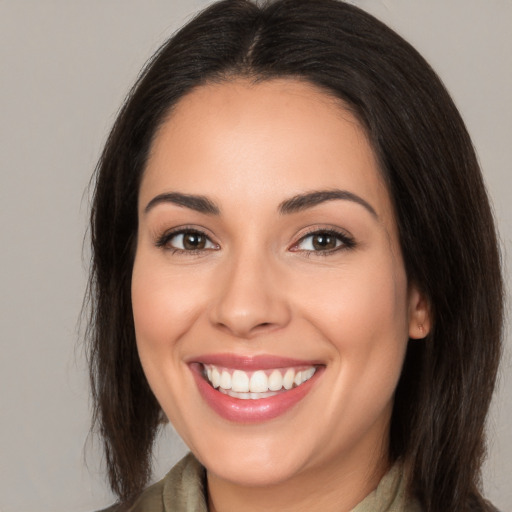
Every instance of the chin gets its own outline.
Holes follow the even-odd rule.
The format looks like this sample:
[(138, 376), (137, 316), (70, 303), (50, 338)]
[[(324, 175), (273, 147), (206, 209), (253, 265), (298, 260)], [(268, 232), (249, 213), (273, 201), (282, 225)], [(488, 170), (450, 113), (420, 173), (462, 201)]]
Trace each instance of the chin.
[(247, 459), (244, 454), (241, 458), (240, 454), (233, 454), (233, 458), (226, 453), (223, 459), (205, 463), (208, 472), (223, 480), (227, 481), (238, 486), (249, 487), (268, 487), (279, 484), (297, 475), (302, 470), (302, 465), (299, 461), (279, 460), (275, 455), (270, 457), (259, 457), (256, 455)]
[[(310, 458), (307, 454), (308, 450), (297, 450), (288, 443), (283, 443), (283, 439), (263, 439), (256, 436), (247, 435), (237, 438), (234, 432), (225, 439), (209, 440), (203, 438), (201, 442), (191, 447), (192, 451), (212, 475), (233, 484), (250, 487), (271, 486), (283, 482), (300, 473), (307, 464)], [(272, 428), (268, 425), (264, 429)], [(299, 443), (305, 448), (304, 443)]]

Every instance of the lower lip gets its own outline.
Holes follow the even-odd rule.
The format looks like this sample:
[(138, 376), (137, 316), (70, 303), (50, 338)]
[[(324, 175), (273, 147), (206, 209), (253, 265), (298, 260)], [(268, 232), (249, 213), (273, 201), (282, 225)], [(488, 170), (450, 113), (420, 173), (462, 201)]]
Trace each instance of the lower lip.
[(256, 399), (243, 399), (235, 398), (220, 392), (212, 387), (203, 376), (202, 369), (202, 365), (198, 363), (193, 363), (190, 366), (200, 393), (209, 406), (220, 416), (232, 422), (245, 423), (252, 423), (263, 422), (277, 417), (285, 413), (293, 407), (305, 397), (315, 384), (324, 367), (319, 367), (313, 376), (308, 380), (299, 386), (287, 391), (281, 392), (271, 397)]

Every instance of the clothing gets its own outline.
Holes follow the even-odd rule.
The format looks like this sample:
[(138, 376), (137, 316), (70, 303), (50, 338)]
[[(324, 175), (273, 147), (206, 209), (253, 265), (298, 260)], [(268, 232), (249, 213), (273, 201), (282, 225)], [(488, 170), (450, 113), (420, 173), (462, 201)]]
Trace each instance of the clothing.
[[(129, 512), (208, 512), (205, 488), (206, 477), (205, 470), (192, 454), (188, 454), (161, 480), (144, 491), (129, 510)], [(422, 512), (419, 504), (413, 499), (409, 499), (405, 494), (405, 483), (401, 466), (397, 463), (383, 478), (376, 489), (354, 508), (351, 512)], [(117, 507), (113, 506), (102, 512), (115, 512)]]

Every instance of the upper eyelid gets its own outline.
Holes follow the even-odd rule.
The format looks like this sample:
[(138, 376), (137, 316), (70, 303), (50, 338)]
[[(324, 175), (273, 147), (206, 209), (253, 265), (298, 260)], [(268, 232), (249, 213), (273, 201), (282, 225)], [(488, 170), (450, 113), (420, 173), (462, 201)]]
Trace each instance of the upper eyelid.
[(165, 246), (173, 237), (187, 233), (196, 233), (206, 237), (211, 243), (215, 245), (219, 245), (209, 233), (203, 228), (196, 227), (190, 226), (178, 226), (178, 227), (165, 230), (160, 234), (156, 234), (155, 239), (155, 244), (158, 246)]
[[(322, 228), (316, 227), (305, 233), (301, 234), (299, 238), (291, 245), (290, 249), (298, 246), (302, 242), (309, 237), (313, 236), (317, 234), (327, 233), (331, 234), (341, 240), (343, 245), (347, 247), (354, 247), (356, 244), (354, 237), (346, 231), (340, 228), (336, 228), (330, 227)], [(306, 250), (298, 250), (294, 252), (298, 252), (301, 251), (306, 252), (313, 252)], [(329, 252), (329, 250), (324, 251), (313, 251), (316, 252)], [(334, 251), (337, 249), (330, 249), (330, 251)]]
[(159, 230), (155, 231), (155, 236), (156, 238), (160, 237), (171, 236), (189, 232), (198, 233), (203, 235), (210, 239), (214, 238), (214, 235), (207, 229), (201, 226), (189, 225), (182, 225), (171, 228)]
[[(166, 244), (175, 236), (186, 233), (197, 233), (204, 236), (213, 244), (220, 248), (221, 244), (217, 241), (215, 236), (211, 234), (209, 230), (201, 226), (187, 225), (184, 225), (166, 230), (164, 230), (162, 234), (154, 236), (156, 245), (163, 246)], [(352, 245), (356, 245), (354, 238), (349, 232), (339, 227), (327, 226), (324, 227), (317, 226), (313, 227), (309, 227), (306, 231), (301, 233), (289, 247), (289, 250), (298, 245), (305, 239), (316, 234), (329, 233), (341, 239), (344, 245), (350, 245), (346, 243), (350, 241)]]
[(305, 238), (317, 234), (325, 233), (329, 233), (343, 238), (352, 239), (354, 238), (349, 232), (341, 228), (328, 226), (330, 227), (315, 227), (307, 228), (307, 230), (299, 235), (295, 243), (299, 242)]

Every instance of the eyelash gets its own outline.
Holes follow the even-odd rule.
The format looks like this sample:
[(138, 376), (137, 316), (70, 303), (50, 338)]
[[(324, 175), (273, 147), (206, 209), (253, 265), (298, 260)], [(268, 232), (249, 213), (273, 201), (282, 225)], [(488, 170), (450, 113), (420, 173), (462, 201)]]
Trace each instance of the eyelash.
[(173, 254), (180, 254), (195, 255), (203, 253), (205, 251), (212, 250), (212, 248), (194, 249), (190, 249), (190, 250), (173, 247), (169, 245), (172, 239), (180, 235), (197, 235), (205, 238), (206, 242), (214, 245), (218, 248), (218, 245), (211, 241), (210, 237), (202, 231), (195, 228), (182, 227), (178, 229), (166, 232), (157, 239), (155, 245), (158, 247), (169, 251)]
[[(313, 229), (302, 236), (291, 248), (294, 252), (301, 252), (308, 257), (312, 255), (327, 256), (333, 255), (339, 251), (356, 248), (356, 243), (353, 237), (352, 237), (345, 232), (330, 228), (328, 229)], [(331, 249), (321, 250), (313, 251), (315, 250), (310, 250), (298, 249), (297, 247), (307, 239), (319, 235), (330, 236), (335, 238), (337, 242), (341, 242), (339, 245)]]
[[(344, 232), (330, 228), (328, 229), (313, 229), (302, 236), (290, 249), (293, 252), (301, 252), (309, 257), (313, 254), (324, 256), (328, 256), (342, 250), (353, 249), (356, 245), (355, 239)], [(213, 242), (203, 231), (193, 228), (182, 227), (182, 228), (165, 233), (157, 239), (155, 245), (166, 250), (171, 251), (171, 254), (179, 254), (196, 255), (208, 251), (217, 249), (218, 245)], [(182, 249), (170, 246), (169, 244), (173, 238), (184, 234), (194, 235), (198, 235), (205, 238), (207, 243), (213, 244), (215, 248), (189, 249)], [(321, 235), (335, 237), (336, 241), (342, 242), (337, 246), (333, 248), (324, 250), (310, 250), (300, 249), (297, 247), (310, 237), (316, 236)]]

